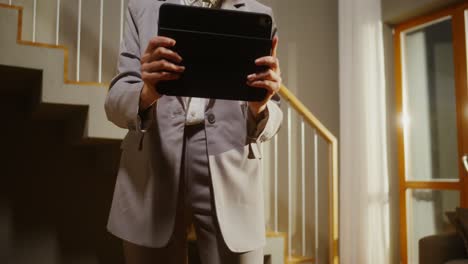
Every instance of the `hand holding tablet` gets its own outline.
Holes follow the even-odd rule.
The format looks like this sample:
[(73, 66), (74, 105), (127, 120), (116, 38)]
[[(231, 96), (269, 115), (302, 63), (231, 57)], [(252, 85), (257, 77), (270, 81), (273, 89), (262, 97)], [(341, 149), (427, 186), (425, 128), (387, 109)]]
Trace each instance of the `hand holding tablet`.
[(178, 80), (186, 67), (179, 65), (182, 61), (182, 57), (170, 49), (176, 44), (175, 40), (165, 37), (159, 37), (159, 36), (151, 39), (141, 60), (141, 70), (142, 80), (144, 81), (144, 85), (140, 99), (140, 109), (146, 109), (162, 96), (157, 92), (156, 87), (161, 81)]

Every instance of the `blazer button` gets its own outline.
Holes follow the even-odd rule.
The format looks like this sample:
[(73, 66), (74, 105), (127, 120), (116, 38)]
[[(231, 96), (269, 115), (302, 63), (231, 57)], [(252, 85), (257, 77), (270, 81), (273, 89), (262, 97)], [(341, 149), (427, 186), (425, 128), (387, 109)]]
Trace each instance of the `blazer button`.
[(208, 121), (210, 124), (214, 124), (216, 120), (215, 115), (213, 114), (209, 114), (208, 117)]

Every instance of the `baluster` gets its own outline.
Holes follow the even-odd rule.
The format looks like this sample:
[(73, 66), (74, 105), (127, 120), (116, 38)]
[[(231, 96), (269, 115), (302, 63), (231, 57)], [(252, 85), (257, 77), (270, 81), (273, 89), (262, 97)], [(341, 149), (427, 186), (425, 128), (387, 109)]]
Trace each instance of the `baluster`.
[(81, 33), (81, 25), (82, 7), (82, 0), (78, 0), (78, 21), (77, 40), (77, 55), (76, 74), (76, 80), (79, 81), (80, 79), (80, 59)]
[(306, 202), (305, 193), (305, 174), (306, 176), (305, 167), (305, 123), (303, 118), (301, 118), (301, 173), (302, 191), (301, 189), (302, 195), (302, 204), (301, 202), (302, 208), (302, 256), (306, 256), (306, 217), (305, 200)]
[(99, 49), (98, 68), (98, 82), (101, 83), (102, 81), (102, 62), (103, 38), (103, 18), (104, 0), (100, 0), (100, 11), (99, 38)]
[(60, 22), (60, 12), (61, 0), (57, 0), (56, 9), (56, 45), (59, 45), (59, 38)]
[(287, 124), (287, 141), (288, 147), (287, 145), (288, 153), (288, 256), (291, 257), (292, 247), (292, 154), (291, 156), (292, 150), (292, 118), (291, 107), (292, 106), (288, 105), (287, 112), (288, 119)]
[(37, 6), (37, 0), (34, 0), (33, 3), (33, 10), (32, 33), (32, 42), (36, 42), (36, 22)]
[(275, 135), (274, 140), (274, 228), (275, 232), (278, 232), (278, 135)]
[(315, 258), (317, 263), (319, 263), (318, 259), (319, 241), (319, 236), (318, 232), (319, 228), (319, 215), (318, 217), (319, 196), (318, 189), (319, 191), (318, 184), (318, 136), (317, 131), (318, 130), (314, 129), (314, 210), (315, 226), (314, 230), (315, 236)]

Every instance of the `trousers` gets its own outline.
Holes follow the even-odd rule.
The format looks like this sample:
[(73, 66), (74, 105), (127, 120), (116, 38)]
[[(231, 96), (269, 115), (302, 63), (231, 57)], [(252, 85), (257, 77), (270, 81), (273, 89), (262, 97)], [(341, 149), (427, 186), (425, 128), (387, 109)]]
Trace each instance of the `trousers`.
[(172, 264), (185, 264), (187, 260), (187, 236), (186, 231), (189, 224), (193, 223), (197, 238), (196, 243), (201, 263), (206, 264), (263, 264), (263, 249), (242, 253), (231, 252), (224, 242), (216, 217), (207, 149), (206, 133), (203, 124), (185, 126), (184, 137), (183, 158), (179, 189), (177, 208), (174, 231), (168, 245), (163, 248), (149, 248), (133, 244), (127, 241), (123, 241), (124, 256), (127, 264), (153, 264), (157, 263)]

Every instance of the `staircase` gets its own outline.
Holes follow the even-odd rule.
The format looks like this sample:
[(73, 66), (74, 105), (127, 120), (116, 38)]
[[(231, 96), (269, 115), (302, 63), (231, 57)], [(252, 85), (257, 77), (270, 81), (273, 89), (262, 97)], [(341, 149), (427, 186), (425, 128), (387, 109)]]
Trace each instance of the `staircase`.
[(18, 68), (35, 69), (42, 72), (41, 91), (39, 99), (40, 107), (47, 109), (53, 108), (58, 105), (79, 106), (87, 108), (86, 124), (85, 124), (82, 136), (83, 140), (102, 139), (114, 139), (118, 140), (122, 139), (126, 132), (122, 129), (119, 129), (109, 122), (106, 122), (107, 119), (103, 110), (103, 105), (107, 92), (108, 86), (104, 84), (94, 83), (75, 82), (68, 80), (68, 73), (67, 69), (68, 61), (68, 51), (66, 47), (42, 43), (36, 43), (21, 40), (22, 32), (22, 8), (18, 7), (14, 7), (0, 4), (2, 14), (0, 17), (0, 31), (2, 35), (0, 44), (2, 49), (2, 53), (0, 53), (0, 65), (14, 66)]
[[(4, 123), (8, 126), (0, 135), (7, 141), (4, 153), (14, 153), (6, 159), (5, 183), (0, 188), (0, 262), (13, 264), (26, 263), (122, 263), (120, 243), (104, 230), (120, 154), (119, 143), (126, 132), (107, 121), (104, 111), (104, 102), (109, 85), (96, 82), (77, 82), (69, 79), (69, 50), (64, 46), (23, 40), (23, 8), (0, 3), (0, 75), (2, 83), (0, 100)], [(288, 232), (278, 232), (278, 212), (268, 226), (272, 232), (267, 232), (267, 245), (265, 249), (265, 263), (338, 263), (337, 216), (337, 168), (331, 170), (330, 193), (328, 204), (330, 222), (328, 231), (330, 241), (326, 247), (330, 254), (319, 261), (314, 258), (292, 253), (293, 241), (291, 228), (287, 228)], [(321, 124), (284, 86), (280, 94), (293, 106), (288, 108), (288, 119), (293, 108), (299, 111), (320, 136), (331, 139), (330, 151), (333, 162), (328, 162), (332, 168), (337, 166), (336, 140)], [(277, 190), (274, 199), (279, 199)], [(50, 173), (50, 168), (57, 168)], [(35, 174), (42, 177), (35, 178)]]

